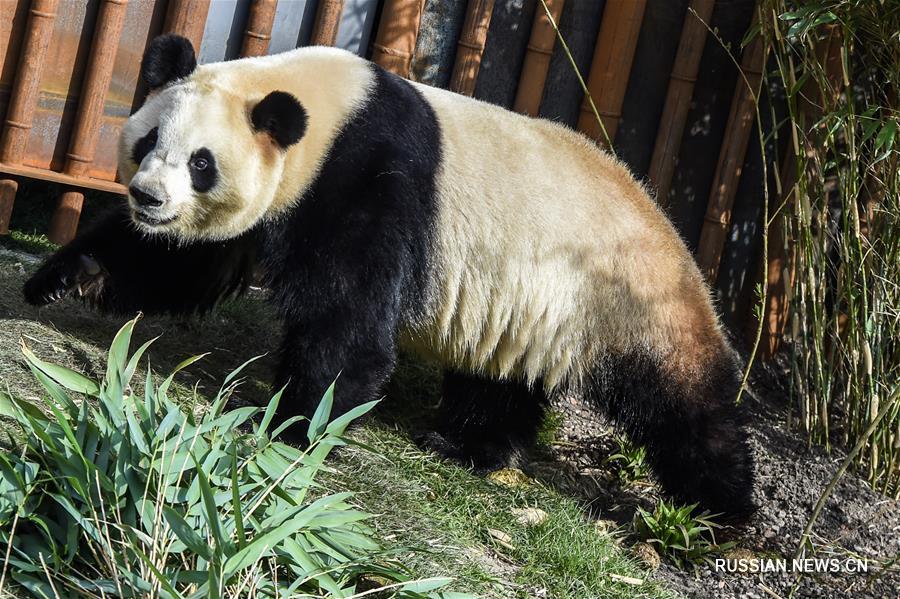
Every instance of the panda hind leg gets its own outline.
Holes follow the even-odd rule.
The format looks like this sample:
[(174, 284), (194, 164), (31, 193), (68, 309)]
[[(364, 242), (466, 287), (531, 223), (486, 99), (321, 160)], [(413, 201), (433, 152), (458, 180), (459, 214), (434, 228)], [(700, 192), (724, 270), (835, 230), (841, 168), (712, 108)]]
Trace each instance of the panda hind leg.
[(747, 439), (745, 405), (734, 405), (739, 385), (739, 369), (727, 350), (713, 358), (687, 384), (683, 377), (664, 368), (656, 359), (638, 353), (605, 362), (595, 376), (596, 397), (616, 424), (625, 430), (634, 443), (646, 446), (648, 459), (665, 492), (685, 503), (699, 503), (701, 507), (735, 520), (745, 520), (756, 509), (751, 497), (754, 479), (753, 459)]
[(541, 384), (531, 387), (518, 381), (498, 381), (449, 370), (444, 376), (441, 401), (438, 412), (435, 432), (424, 435), (421, 440), (426, 447), (449, 459), (472, 465), (479, 469), (490, 470), (515, 465), (523, 451), (534, 445), (548, 403)]

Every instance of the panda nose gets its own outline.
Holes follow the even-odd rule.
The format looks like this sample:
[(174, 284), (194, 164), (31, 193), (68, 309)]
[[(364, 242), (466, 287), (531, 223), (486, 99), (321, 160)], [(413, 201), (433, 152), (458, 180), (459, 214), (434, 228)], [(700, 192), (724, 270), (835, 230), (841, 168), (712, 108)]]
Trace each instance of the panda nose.
[(162, 205), (163, 201), (148, 193), (133, 185), (129, 187), (129, 193), (140, 206), (145, 207), (158, 207)]

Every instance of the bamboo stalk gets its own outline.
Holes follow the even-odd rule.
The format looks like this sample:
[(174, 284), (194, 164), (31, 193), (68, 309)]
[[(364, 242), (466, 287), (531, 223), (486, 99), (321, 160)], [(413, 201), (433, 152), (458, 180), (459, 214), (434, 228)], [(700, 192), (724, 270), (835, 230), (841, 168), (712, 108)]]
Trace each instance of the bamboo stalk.
[[(536, 7), (529, 41), (523, 63), (514, 104), (514, 110), (534, 117), (538, 114), (543, 94), (552, 54), (556, 40), (556, 32), (543, 6), (540, 1)], [(546, 0), (546, 7), (550, 12), (553, 21), (558, 23), (564, 4), (565, 0)]]
[[(84, 177), (94, 157), (104, 105), (111, 80), (116, 55), (125, 19), (127, 0), (104, 0), (100, 7), (77, 114), (63, 172), (74, 177)], [(80, 189), (69, 189), (63, 193), (51, 220), (48, 238), (55, 243), (66, 243), (75, 236), (84, 196)]]
[(241, 53), (242, 57), (262, 56), (267, 53), (270, 42), (276, 7), (277, 0), (254, 0), (251, 6), (248, 21), (243, 40)]
[(605, 6), (588, 79), (588, 88), (601, 119), (599, 123), (586, 97), (582, 104), (577, 129), (602, 144), (610, 148), (615, 137), (645, 9), (646, 0), (607, 0)]
[(415, 47), (425, 0), (386, 0), (383, 9), (381, 18), (373, 48), (372, 60), (383, 68), (403, 77), (408, 77)]
[(199, 52), (211, 0), (170, 0), (168, 8), (164, 31), (180, 35), (190, 40), (194, 48)]
[[(795, 270), (794, 245), (786, 243), (787, 232), (784, 217), (779, 216), (772, 222), (767, 265), (769, 286), (764, 310), (763, 357), (770, 360), (779, 350), (790, 313), (789, 291), (792, 287)], [(842, 75), (841, 55), (842, 43), (840, 30), (836, 25), (822, 42), (818, 52), (821, 64), (826, 64), (826, 74), (835, 90), (841, 90), (840, 83)], [(783, 206), (782, 213), (788, 214), (792, 213), (793, 191), (798, 176), (796, 155), (792, 150), (785, 158), (780, 178), (782, 191), (779, 204)], [(820, 95), (815, 81), (811, 80), (804, 85), (804, 91), (800, 96), (798, 108), (812, 121), (820, 114), (824, 98), (813, 100)]]
[(688, 115), (708, 30), (707, 26), (710, 21), (716, 0), (692, 0), (684, 21), (678, 48), (672, 70), (663, 111), (660, 121), (648, 175), (651, 187), (656, 191), (657, 202), (662, 206), (666, 206), (680, 146)]
[(755, 120), (755, 110), (766, 52), (761, 37), (757, 35), (744, 52), (741, 65), (742, 76), (738, 78), (719, 158), (698, 247), (697, 254), (698, 265), (711, 285), (716, 280), (726, 237), (730, 223), (733, 204), (741, 174), (748, 144)]
[[(31, 128), (39, 92), (39, 87), (45, 63), (45, 59), (52, 35), (54, 22), (58, 6), (58, 0), (34, 0), (30, 6), (25, 35), (19, 57), (18, 69), (9, 100), (0, 147), (0, 162), (11, 166), (20, 165), (23, 161), (29, 132)], [(9, 234), (9, 224), (19, 183), (11, 178), (1, 178), (0, 183), (0, 235)]]
[(474, 92), (482, 57), (484, 51), (494, 5), (494, 0), (470, 0), (468, 4), (464, 22), (460, 37), (453, 71), (449, 85), (451, 90), (464, 95), (472, 96)]
[(344, 4), (344, 0), (319, 0), (316, 15), (315, 22), (310, 41), (311, 45), (315, 45), (334, 46), (337, 38)]

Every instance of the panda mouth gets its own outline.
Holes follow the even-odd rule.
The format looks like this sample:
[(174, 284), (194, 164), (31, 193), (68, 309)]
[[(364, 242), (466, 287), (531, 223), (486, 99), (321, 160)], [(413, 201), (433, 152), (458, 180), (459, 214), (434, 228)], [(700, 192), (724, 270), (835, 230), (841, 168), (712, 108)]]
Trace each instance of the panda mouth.
[(160, 218), (152, 216), (143, 212), (134, 210), (133, 212), (133, 216), (139, 223), (150, 226), (157, 227), (166, 225), (176, 221), (179, 216), (175, 215), (165, 218)]

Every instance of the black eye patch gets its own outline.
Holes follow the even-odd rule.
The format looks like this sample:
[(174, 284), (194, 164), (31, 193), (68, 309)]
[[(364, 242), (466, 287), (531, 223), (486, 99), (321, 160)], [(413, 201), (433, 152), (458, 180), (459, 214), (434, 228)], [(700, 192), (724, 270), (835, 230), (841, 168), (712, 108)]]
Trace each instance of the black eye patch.
[(131, 156), (132, 160), (135, 164), (140, 165), (144, 158), (155, 148), (158, 138), (158, 127), (154, 127), (145, 135), (136, 142), (133, 147)]
[(217, 170), (215, 160), (211, 152), (206, 148), (200, 148), (192, 154), (188, 164), (193, 188), (199, 192), (206, 192), (213, 188), (217, 180)]

